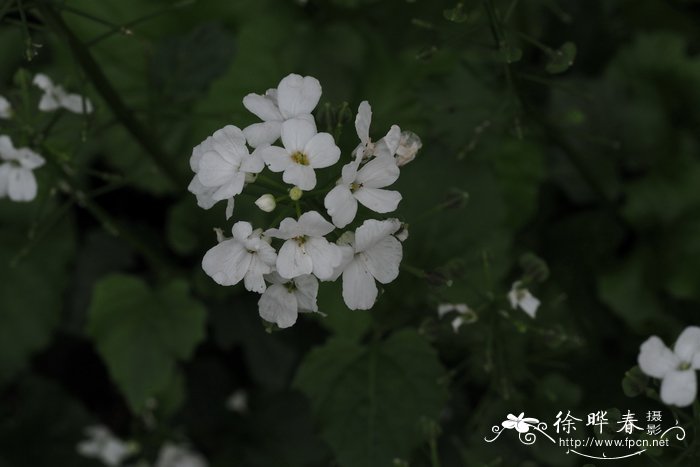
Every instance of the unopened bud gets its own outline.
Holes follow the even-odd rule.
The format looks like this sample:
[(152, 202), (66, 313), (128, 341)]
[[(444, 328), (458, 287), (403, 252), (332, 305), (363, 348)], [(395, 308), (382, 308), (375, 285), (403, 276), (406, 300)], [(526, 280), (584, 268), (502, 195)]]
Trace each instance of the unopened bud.
[(272, 212), (276, 207), (276, 202), (274, 196), (270, 194), (264, 194), (255, 201), (255, 203), (262, 211), (267, 212)]
[(418, 135), (410, 131), (402, 131), (400, 136), (399, 145), (396, 151), (396, 158), (397, 166), (401, 167), (401, 166), (405, 165), (415, 159), (417, 153), (422, 147), (422, 141)]
[(394, 235), (399, 241), (404, 242), (409, 236), (408, 228), (408, 224), (406, 223), (402, 223), (400, 228)]
[(293, 201), (297, 201), (302, 197), (303, 193), (303, 192), (299, 187), (295, 186), (289, 190), (289, 195), (291, 200)]

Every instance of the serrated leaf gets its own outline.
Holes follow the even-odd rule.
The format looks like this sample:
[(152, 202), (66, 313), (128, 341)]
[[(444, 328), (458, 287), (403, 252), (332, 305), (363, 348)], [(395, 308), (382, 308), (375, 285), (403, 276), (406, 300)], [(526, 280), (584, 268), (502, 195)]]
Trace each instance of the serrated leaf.
[(340, 465), (344, 467), (364, 466), (369, 467), (390, 465), (394, 458), (405, 458), (426, 438), (420, 423), (428, 419), (436, 419), (446, 399), (446, 388), (438, 382), (444, 372), (435, 353), (424, 339), (414, 331), (406, 330), (395, 333), (385, 341), (364, 347), (347, 339), (337, 338), (314, 350), (307, 356), (298, 372), (295, 383), (307, 396), (321, 425), (322, 434), (334, 452)]
[(205, 309), (189, 296), (187, 286), (183, 281), (174, 281), (154, 291), (149, 289), (143, 281), (134, 277), (122, 275), (113, 275), (99, 282), (95, 288), (88, 318), (88, 332), (93, 339), (101, 356), (106, 363), (113, 379), (125, 396), (133, 411), (140, 411), (148, 399), (164, 392), (167, 386), (174, 380), (177, 362), (188, 358), (204, 336)]
[(572, 42), (565, 42), (559, 49), (552, 51), (549, 56), (549, 60), (546, 66), (546, 70), (548, 73), (555, 74), (561, 73), (569, 69), (573, 65), (577, 51), (576, 45)]

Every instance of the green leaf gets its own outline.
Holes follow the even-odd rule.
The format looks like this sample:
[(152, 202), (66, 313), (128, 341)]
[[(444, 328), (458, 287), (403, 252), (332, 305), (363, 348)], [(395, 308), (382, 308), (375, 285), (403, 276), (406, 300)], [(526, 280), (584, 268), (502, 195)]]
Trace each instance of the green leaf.
[(189, 296), (187, 286), (183, 281), (174, 281), (154, 291), (150, 290), (143, 281), (137, 278), (123, 275), (112, 275), (99, 282), (95, 288), (88, 319), (88, 332), (95, 342), (100, 354), (105, 361), (112, 377), (125, 396), (133, 411), (140, 411), (148, 399), (164, 392), (176, 376), (176, 362), (189, 358), (196, 346), (204, 338), (205, 309)]
[(562, 73), (569, 69), (573, 65), (577, 51), (576, 45), (572, 42), (565, 42), (559, 49), (552, 51), (549, 57), (549, 60), (546, 66), (546, 70), (548, 73), (555, 74)]
[(298, 372), (295, 383), (309, 398), (316, 416), (320, 422), (323, 436), (333, 450), (340, 465), (347, 467), (362, 466), (369, 467), (390, 465), (394, 458), (405, 457), (426, 438), (420, 422), (436, 418), (446, 400), (446, 388), (438, 382), (444, 373), (435, 353), (424, 339), (413, 330), (404, 330), (394, 334), (385, 341), (364, 347), (347, 339), (335, 338), (322, 347), (313, 350), (306, 358)]

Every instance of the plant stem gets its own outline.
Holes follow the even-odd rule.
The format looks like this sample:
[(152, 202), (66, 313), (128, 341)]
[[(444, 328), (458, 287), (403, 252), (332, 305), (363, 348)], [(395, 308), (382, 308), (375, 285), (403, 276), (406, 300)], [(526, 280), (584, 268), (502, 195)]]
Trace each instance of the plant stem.
[(35, 5), (49, 26), (59, 35), (64, 37), (76, 60), (90, 79), (96, 90), (104, 100), (117, 118), (151, 158), (154, 163), (167, 178), (175, 185), (187, 186), (187, 180), (175, 168), (170, 165), (170, 159), (153, 140), (153, 136), (134, 118), (130, 109), (126, 106), (117, 92), (111, 84), (98, 64), (84, 45), (66, 24), (61, 16), (48, 3), (39, 2)]

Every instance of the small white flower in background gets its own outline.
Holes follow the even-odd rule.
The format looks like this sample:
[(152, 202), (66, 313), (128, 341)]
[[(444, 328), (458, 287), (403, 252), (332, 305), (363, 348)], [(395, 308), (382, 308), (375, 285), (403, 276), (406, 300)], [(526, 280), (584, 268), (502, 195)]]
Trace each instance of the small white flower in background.
[(367, 101), (362, 101), (359, 107), (355, 122), (355, 127), (360, 143), (352, 153), (361, 159), (373, 156), (378, 157), (384, 156), (393, 157), (398, 149), (401, 136), (401, 130), (397, 125), (393, 125), (385, 136), (375, 143), (371, 139), (369, 135), (369, 130), (372, 117), (371, 107)]
[(322, 280), (328, 280), (333, 274), (335, 268), (341, 263), (341, 252), (338, 246), (327, 241), (324, 237), (336, 228), (315, 211), (310, 211), (301, 215), (297, 221), (292, 218), (285, 218), (280, 224), (279, 228), (269, 229), (264, 233), (268, 236), (285, 240), (278, 253), (276, 265), (278, 273), (283, 277), (289, 279), (302, 275), (311, 274)]
[(241, 389), (235, 391), (227, 398), (226, 403), (226, 408), (231, 411), (238, 413), (243, 413), (247, 412), (248, 408), (248, 395), (246, 391)]
[(252, 113), (259, 117), (263, 122), (250, 125), (243, 130), (249, 145), (254, 148), (265, 145), (269, 145), (276, 141), (281, 135), (282, 123), (289, 119), (298, 118), (305, 119), (313, 122), (312, 112), (318, 103), (322, 92), (321, 85), (317, 79), (309, 76), (303, 77), (296, 74), (290, 74), (281, 81), (276, 89), (269, 89), (264, 96), (252, 93), (247, 95), (243, 100), (243, 105)]
[[(197, 195), (199, 204), (203, 207), (212, 205), (220, 200), (229, 200), (230, 212), (233, 208), (233, 198), (243, 190), (248, 175), (260, 173), (264, 167), (264, 163), (257, 153), (250, 154), (245, 144), (245, 137), (240, 129), (231, 124), (217, 131), (194, 149), (190, 160), (190, 164), (196, 174), (189, 187), (190, 191)], [(231, 216), (227, 211), (227, 218)]]
[(0, 95), (0, 118), (5, 119), (7, 119), (11, 118), (12, 114), (12, 110), (10, 102), (4, 97)]
[(234, 285), (243, 280), (247, 290), (262, 293), (267, 288), (262, 275), (272, 272), (277, 258), (275, 251), (263, 237), (261, 229), (253, 230), (251, 224), (247, 222), (241, 221), (234, 224), (232, 230), (233, 238), (225, 239), (208, 251), (203, 258), (202, 265), (205, 272), (219, 284), (226, 286)]
[(33, 170), (44, 165), (45, 161), (41, 156), (27, 148), (15, 148), (10, 138), (4, 135), (0, 137), (0, 198), (8, 197), (14, 201), (31, 201), (36, 197), (37, 191), (37, 183), (34, 175)]
[(262, 295), (258, 303), (260, 316), (266, 321), (277, 324), (278, 328), (288, 328), (295, 324), (299, 312), (318, 312), (317, 301), (317, 296), (319, 284), (315, 276), (309, 274), (298, 276), (293, 279), (286, 279), (274, 272), (266, 278), (271, 284)]
[(695, 371), (700, 369), (700, 327), (690, 326), (683, 331), (678, 338), (672, 350), (667, 347), (659, 337), (653, 336), (648, 339), (641, 345), (638, 360), (639, 367), (645, 374), (661, 380), (660, 398), (665, 404), (682, 407), (689, 406), (696, 399), (697, 389), (697, 381)]
[(70, 111), (78, 114), (91, 113), (93, 109), (91, 101), (86, 97), (76, 94), (67, 92), (59, 85), (55, 85), (49, 77), (43, 74), (37, 74), (32, 82), (44, 92), (39, 103), (39, 110), (46, 112), (54, 111), (60, 108), (64, 108)]
[(440, 304), (437, 311), (439, 319), (448, 314), (454, 312), (458, 315), (451, 321), (451, 325), (455, 333), (457, 333), (460, 327), (465, 324), (471, 324), (477, 321), (478, 318), (475, 312), (464, 303), (454, 304), (444, 303), (446, 304)]
[(540, 301), (530, 293), (528, 289), (522, 287), (520, 282), (516, 280), (508, 294), (508, 298), (512, 308), (515, 309), (519, 308), (521, 309), (532, 318), (535, 318), (536, 312), (540, 305)]
[(276, 207), (276, 202), (274, 196), (270, 194), (264, 194), (258, 198), (255, 202), (256, 206), (260, 209), (265, 212), (272, 212)]
[(395, 158), (397, 166), (401, 167), (409, 163), (415, 159), (417, 153), (422, 147), (422, 142), (419, 136), (410, 131), (402, 131), (400, 136), (399, 145), (397, 149)]
[(397, 191), (382, 189), (392, 184), (398, 179), (400, 172), (393, 157), (387, 156), (381, 156), (372, 159), (359, 169), (361, 158), (359, 157), (354, 161), (344, 166), (342, 170), (342, 177), (337, 184), (325, 197), (324, 204), (335, 225), (340, 228), (344, 227), (353, 221), (356, 215), (358, 201), (366, 207), (375, 212), (386, 213), (396, 210), (402, 198), (401, 194)]
[(283, 172), (283, 179), (285, 183), (292, 184), (305, 191), (313, 189), (316, 185), (316, 175), (314, 169), (330, 167), (338, 161), (340, 156), (340, 150), (336, 145), (331, 135), (327, 133), (318, 133), (315, 124), (312, 120), (295, 118), (283, 122), (281, 130), (281, 139), (284, 147), (272, 146), (262, 146), (258, 148), (266, 164), (272, 172)]
[(208, 467), (208, 463), (202, 455), (189, 449), (189, 448), (171, 443), (166, 443), (161, 447), (155, 467)]
[(375, 280), (383, 284), (391, 283), (399, 274), (399, 267), (402, 257), (402, 244), (392, 235), (400, 229), (401, 223), (396, 219), (392, 219), (381, 221), (371, 219), (365, 221), (354, 233), (346, 232), (338, 242), (343, 254), (343, 261), (333, 274), (336, 279), (342, 273), (343, 289), (343, 297), (348, 308), (366, 310), (371, 308), (377, 299), (378, 289)]
[(80, 442), (77, 446), (77, 450), (79, 454), (85, 457), (97, 459), (107, 466), (119, 466), (126, 458), (135, 453), (137, 449), (134, 443), (125, 442), (113, 435), (110, 430), (103, 426), (90, 426), (85, 429), (85, 434), (88, 439)]

